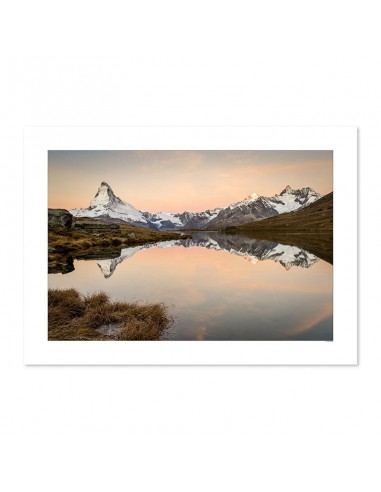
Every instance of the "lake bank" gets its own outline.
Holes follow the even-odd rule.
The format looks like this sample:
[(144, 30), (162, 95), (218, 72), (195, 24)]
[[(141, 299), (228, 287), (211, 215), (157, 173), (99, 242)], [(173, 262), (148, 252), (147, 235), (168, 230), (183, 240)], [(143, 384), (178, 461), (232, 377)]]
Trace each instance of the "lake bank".
[(137, 340), (159, 340), (167, 328), (172, 324), (173, 320), (168, 312), (168, 308), (161, 303), (112, 302), (106, 293), (100, 292), (88, 295), (83, 295), (75, 289), (48, 289), (48, 339), (58, 341), (78, 341)]
[[(48, 232), (48, 273), (69, 273), (73, 268), (73, 260), (78, 258), (85, 259), (91, 259), (114, 258), (119, 256), (121, 249), (134, 246), (189, 237), (191, 237), (180, 232), (163, 231), (159, 231), (121, 224), (117, 224), (117, 227), (112, 230), (106, 231), (88, 228), (87, 230), (76, 228), (76, 224), (81, 224), (81, 219), (77, 219), (73, 218), (73, 226), (69, 228), (61, 227), (49, 227)], [(108, 224), (101, 221), (86, 219), (86, 223), (95, 224)]]

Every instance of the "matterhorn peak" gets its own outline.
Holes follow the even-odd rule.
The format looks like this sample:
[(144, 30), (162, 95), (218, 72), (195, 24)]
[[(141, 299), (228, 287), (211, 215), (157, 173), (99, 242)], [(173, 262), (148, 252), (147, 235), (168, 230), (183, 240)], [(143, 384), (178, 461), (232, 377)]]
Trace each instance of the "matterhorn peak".
[(115, 201), (116, 198), (111, 188), (106, 181), (102, 181), (100, 186), (96, 194), (92, 200), (90, 204), (90, 208), (93, 208), (101, 206), (107, 206), (114, 201)]

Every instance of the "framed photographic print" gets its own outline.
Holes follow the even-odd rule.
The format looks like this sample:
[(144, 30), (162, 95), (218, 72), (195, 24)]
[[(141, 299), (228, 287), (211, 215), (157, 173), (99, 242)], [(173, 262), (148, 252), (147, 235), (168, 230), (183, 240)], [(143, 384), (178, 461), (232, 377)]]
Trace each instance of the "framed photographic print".
[(357, 364), (357, 129), (349, 127), (290, 128), (228, 127), (58, 127), (25, 129), (24, 143), (25, 316), (24, 335), (24, 360), (28, 364)]

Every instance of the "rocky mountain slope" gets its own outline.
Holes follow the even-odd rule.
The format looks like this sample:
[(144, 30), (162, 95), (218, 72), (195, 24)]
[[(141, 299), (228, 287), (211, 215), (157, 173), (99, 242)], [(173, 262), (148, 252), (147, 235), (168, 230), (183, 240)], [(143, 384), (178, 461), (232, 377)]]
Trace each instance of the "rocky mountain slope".
[(96, 194), (90, 203), (88, 208), (70, 210), (71, 214), (76, 217), (100, 218), (104, 220), (115, 221), (121, 221), (132, 225), (159, 230), (198, 229), (216, 229), (233, 225), (243, 224), (289, 212), (307, 206), (320, 198), (319, 194), (309, 187), (293, 190), (289, 185), (279, 194), (269, 197), (258, 196), (254, 193), (243, 200), (232, 204), (224, 208), (218, 208), (201, 212), (189, 212), (175, 213), (165, 212), (153, 213), (137, 209), (132, 205), (122, 200), (114, 194), (111, 188), (106, 182), (102, 182)]
[(294, 245), (309, 251), (329, 263), (333, 264), (333, 191), (315, 202), (301, 209), (274, 217), (234, 227), (225, 228), (225, 232), (235, 233), (240, 235), (244, 235), (261, 239), (284, 242), (290, 245)]
[(300, 232), (307, 233), (332, 233), (333, 229), (333, 192), (332, 192), (305, 207), (298, 210), (269, 218), (226, 229), (232, 232), (267, 231), (294, 233)]

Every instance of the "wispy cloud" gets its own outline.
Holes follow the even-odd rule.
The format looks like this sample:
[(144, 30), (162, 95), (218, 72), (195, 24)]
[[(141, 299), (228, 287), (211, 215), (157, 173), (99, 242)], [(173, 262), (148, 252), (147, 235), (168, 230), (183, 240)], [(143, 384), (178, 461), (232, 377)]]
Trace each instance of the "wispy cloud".
[(111, 185), (118, 196), (142, 210), (179, 212), (185, 210), (199, 211), (226, 205), (239, 200), (253, 192), (261, 195), (270, 196), (281, 191), (288, 184), (294, 188), (310, 186), (323, 194), (332, 191), (332, 151), (252, 151), (248, 150), (236, 151), (158, 150), (102, 151), (82, 151), (49, 151), (49, 203), (51, 207), (74, 208), (87, 206), (103, 179)]

